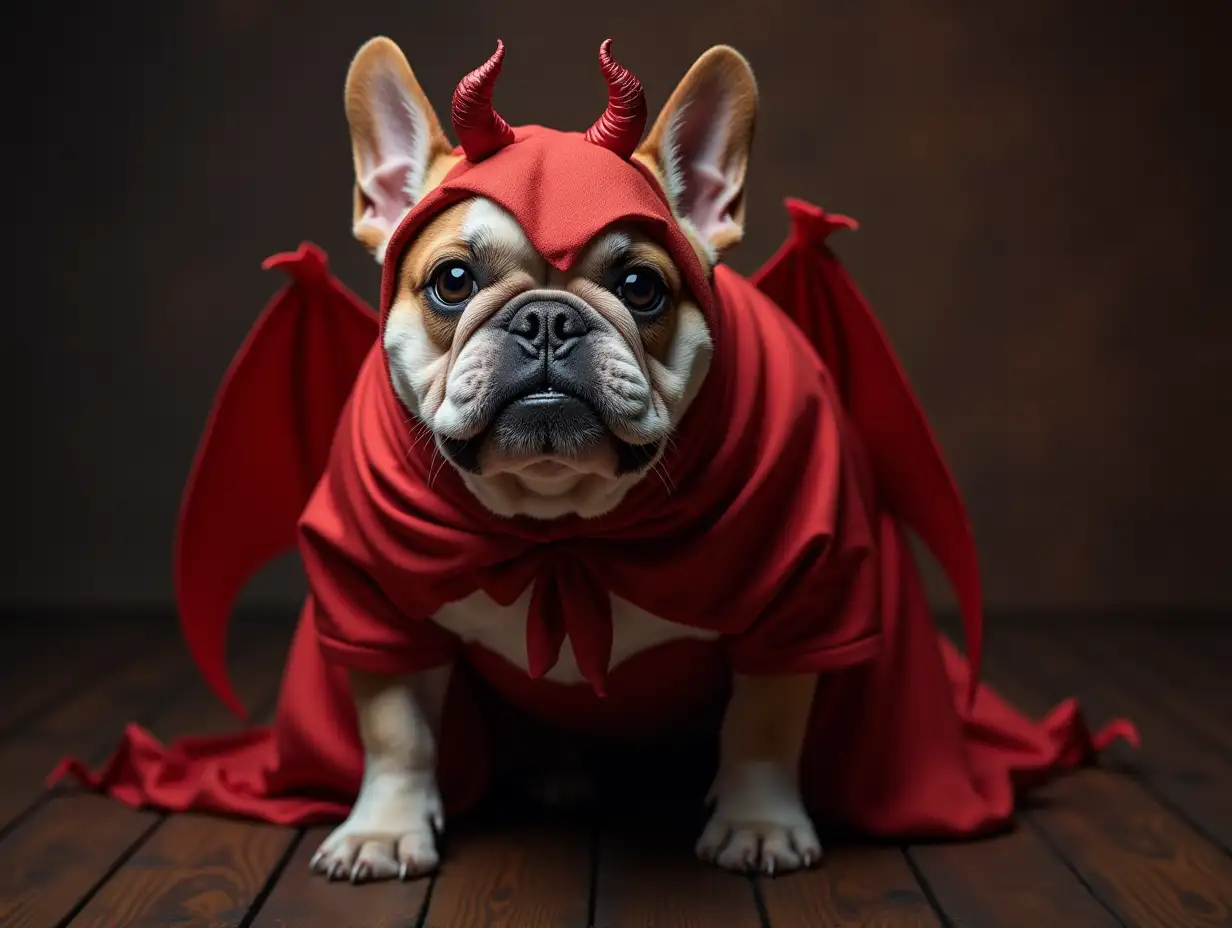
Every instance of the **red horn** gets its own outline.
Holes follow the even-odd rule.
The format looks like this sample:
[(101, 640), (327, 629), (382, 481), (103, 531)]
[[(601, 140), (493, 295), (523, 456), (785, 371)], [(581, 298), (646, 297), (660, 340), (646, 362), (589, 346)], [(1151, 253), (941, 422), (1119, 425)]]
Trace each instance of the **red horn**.
[(611, 38), (602, 43), (599, 52), (600, 65), (608, 86), (609, 98), (605, 112), (585, 133), (586, 140), (606, 148), (627, 159), (632, 155), (641, 139), (647, 118), (647, 109), (644, 92), (640, 81), (629, 71), (613, 59), (610, 54)]
[(499, 39), (495, 52), (485, 63), (464, 77), (455, 90), (452, 103), (452, 121), (461, 146), (468, 160), (474, 164), (513, 142), (515, 134), (507, 122), (493, 109), (491, 101), (494, 85), (500, 73), (504, 55), (504, 45)]

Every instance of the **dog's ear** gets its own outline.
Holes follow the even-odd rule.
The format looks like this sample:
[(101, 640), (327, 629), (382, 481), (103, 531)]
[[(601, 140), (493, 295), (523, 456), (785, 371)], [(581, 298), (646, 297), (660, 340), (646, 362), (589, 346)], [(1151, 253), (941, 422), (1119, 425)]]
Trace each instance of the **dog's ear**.
[(345, 87), (345, 107), (351, 135), (355, 170), (353, 233), (382, 262), (386, 244), (402, 217), (426, 191), (431, 177), (441, 174), (435, 168), (453, 149), (400, 48), (388, 38), (377, 36), (362, 46), (351, 64)]
[(742, 239), (744, 226), (744, 186), (757, 112), (757, 87), (750, 65), (740, 53), (728, 46), (715, 46), (703, 54), (692, 66), (668, 100), (648, 136), (636, 154), (653, 168), (663, 183), (678, 220), (690, 226), (710, 250), (713, 260)]

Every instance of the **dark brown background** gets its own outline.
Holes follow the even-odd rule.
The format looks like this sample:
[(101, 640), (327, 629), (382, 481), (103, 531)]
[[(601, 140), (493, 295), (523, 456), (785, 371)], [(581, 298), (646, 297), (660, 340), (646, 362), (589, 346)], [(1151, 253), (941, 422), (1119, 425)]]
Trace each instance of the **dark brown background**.
[[(893, 336), (968, 498), (982, 549), (989, 602), (998, 608), (1232, 604), (1227, 526), (1232, 523), (1232, 443), (1227, 435), (1232, 312), (1226, 268), (1229, 146), (1226, 0), (1169, 5), (1052, 1), (969, 4), (807, 3), (802, 0), (613, 4), (609, 13), (579, 2), (308, 3), (282, 0), (130, 5), (39, 5), (8, 16), (4, 31), (9, 292), (3, 371), (11, 418), (6, 508), (10, 543), (0, 591), (7, 601), (167, 602), (170, 594), (169, 545), (180, 488), (217, 380), (277, 280), (257, 268), (264, 255), (312, 238), (328, 250), (341, 277), (372, 299), (378, 268), (349, 238), (350, 158), (340, 94), (349, 58), (364, 39), (381, 31), (398, 39), (440, 111), (458, 77), (486, 57), (499, 34), (510, 46), (497, 104), (510, 120), (582, 129), (602, 108), (595, 49), (607, 34), (659, 106), (692, 60), (713, 42), (736, 44), (758, 72), (764, 102), (752, 173), (749, 238), (732, 262), (747, 271), (768, 255), (786, 228), (778, 199), (792, 193), (859, 217), (864, 228), (838, 245)], [(249, 599), (290, 599), (297, 581), (292, 567), (262, 576)]]

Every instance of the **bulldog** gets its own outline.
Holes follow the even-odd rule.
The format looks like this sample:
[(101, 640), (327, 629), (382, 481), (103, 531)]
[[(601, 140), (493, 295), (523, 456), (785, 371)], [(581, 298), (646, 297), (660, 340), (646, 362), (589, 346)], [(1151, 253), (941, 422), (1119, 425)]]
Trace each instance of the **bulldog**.
[[(613, 511), (641, 481), (671, 481), (661, 462), (707, 376), (714, 346), (706, 318), (670, 250), (636, 223), (616, 223), (581, 244), (578, 259), (563, 271), (541, 254), (513, 214), (484, 196), (471, 196), (442, 209), (421, 227), (396, 257), (396, 291), (382, 337), (392, 387), (411, 419), (417, 442), (432, 443), (480, 504), (496, 516), (545, 520), (598, 517)], [(321, 844), (310, 865), (319, 874), (360, 881), (421, 875), (437, 868), (444, 811), (435, 768), (449, 666), (405, 676), (349, 671), (364, 751), (363, 784), (349, 817)], [(727, 869), (784, 872), (811, 866), (823, 853), (798, 787), (798, 767), (816, 674), (734, 675), (719, 740), (721, 760), (710, 795), (714, 812), (696, 844), (696, 854)], [(704, 53), (690, 68), (631, 157), (656, 180), (706, 277), (744, 234), (744, 188), (758, 105), (757, 85), (748, 61), (732, 47), (716, 46)], [(398, 45), (383, 36), (363, 45), (350, 67), (344, 94), (355, 165), (353, 235), (383, 264), (390, 238), (404, 216), (468, 155), (454, 148)], [(529, 592), (506, 607), (480, 591), (435, 612), (435, 624), (529, 672), (525, 640)], [(611, 663), (676, 639), (707, 635), (613, 600)], [(545, 678), (565, 685), (585, 682), (568, 642)], [(624, 77), (605, 44), (601, 59), (610, 83)], [(502, 61), (499, 52), (476, 80), (489, 80)]]
[[(174, 560), (181, 628), (199, 671), (223, 702), (243, 714), (226, 672), (227, 618), (245, 579), (276, 554), (297, 543), (309, 584), (271, 727), (163, 745), (135, 724), (99, 771), (67, 757), (54, 772), (143, 807), (237, 814), (290, 826), (341, 821), (310, 860), (317, 874), (360, 881), (423, 875), (438, 867), (444, 823), (476, 805), (501, 765), (538, 751), (525, 731), (650, 750), (690, 732), (718, 749), (698, 855), (726, 869), (778, 874), (813, 866), (822, 854), (814, 821), (895, 839), (972, 837), (1007, 827), (1020, 792), (1137, 735), (1126, 719), (1092, 733), (1072, 699), (1037, 721), (1024, 716), (979, 681), (982, 609), (977, 551), (963, 500), (887, 337), (827, 241), (854, 221), (789, 198), (789, 237), (760, 269), (744, 278), (721, 260), (741, 240), (758, 90), (747, 62), (730, 47), (711, 48), (690, 68), (650, 128), (642, 85), (601, 46), (608, 107), (584, 133), (504, 122), (492, 100), (505, 48), (459, 82), (450, 109), (455, 148), (396, 44), (378, 37), (356, 54), (344, 93), (355, 162), (353, 233), (381, 262), (381, 304), (375, 313), (331, 275), (323, 252), (309, 243), (266, 260), (291, 278), (258, 319), (217, 393), (184, 494)], [(905, 529), (913, 528), (947, 574), (962, 613), (966, 656), (936, 631)]]

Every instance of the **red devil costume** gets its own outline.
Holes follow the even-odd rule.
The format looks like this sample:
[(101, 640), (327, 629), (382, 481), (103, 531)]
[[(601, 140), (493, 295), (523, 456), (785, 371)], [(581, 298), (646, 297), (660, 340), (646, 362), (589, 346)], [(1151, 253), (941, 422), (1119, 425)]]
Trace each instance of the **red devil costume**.
[[(480, 686), (538, 718), (569, 730), (652, 736), (725, 699), (730, 673), (820, 673), (801, 769), (802, 795), (819, 822), (896, 836), (964, 836), (1005, 825), (1013, 813), (1015, 791), (1089, 759), (1117, 735), (1136, 740), (1132, 725), (1119, 721), (1092, 737), (1071, 701), (1038, 723), (1022, 716), (977, 681), (982, 615), (976, 554), (964, 506), (907, 381), (874, 316), (827, 245), (830, 233), (856, 224), (800, 201), (789, 201), (790, 238), (751, 280), (721, 265), (709, 280), (653, 176), (629, 159), (645, 127), (645, 103), (638, 81), (610, 58), (606, 43), (600, 55), (611, 96), (607, 113), (585, 134), (506, 125), (489, 102), (503, 51), (459, 84), (452, 113), (465, 159), (405, 217), (388, 244), (378, 316), (329, 275), (323, 255), (311, 245), (267, 261), (292, 277), (258, 321), (221, 385), (189, 482), (177, 538), (177, 592), (185, 636), (204, 677), (229, 707), (243, 712), (224, 672), (226, 622), (234, 596), (257, 567), (298, 541), (310, 588), (289, 658), (274, 725), (226, 737), (182, 740), (165, 747), (135, 726), (101, 772), (61, 767), (130, 804), (231, 813), (296, 824), (345, 817), (361, 783), (362, 755), (346, 668), (398, 675), (458, 661), (442, 725), (438, 779), (449, 810), (460, 812), (483, 793), (489, 768), (484, 718), (472, 696)], [(505, 519), (486, 512), (430, 443), (414, 442), (389, 378), (380, 332), (394, 298), (398, 260), (423, 224), (451, 204), (477, 195), (508, 209), (550, 264), (566, 271), (595, 234), (617, 221), (635, 222), (669, 250), (706, 317), (716, 349), (710, 370), (663, 463), (670, 480), (643, 479), (612, 513), (597, 519)], [(504, 605), (533, 589), (526, 627), (530, 676), (479, 645), (461, 643), (431, 620), (437, 608), (480, 590)], [(717, 633), (713, 640), (681, 639), (612, 666), (610, 593), (663, 619)], [(903, 528), (913, 527), (939, 561), (955, 589), (964, 619), (966, 660), (935, 630)], [(542, 680), (567, 640), (588, 683), (573, 685)]]

